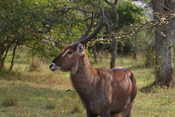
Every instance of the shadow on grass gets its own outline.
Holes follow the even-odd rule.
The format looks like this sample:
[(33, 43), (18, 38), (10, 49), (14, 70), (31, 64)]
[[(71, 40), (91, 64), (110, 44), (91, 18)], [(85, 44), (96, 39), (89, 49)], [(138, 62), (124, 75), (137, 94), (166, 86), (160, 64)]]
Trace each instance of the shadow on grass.
[(142, 88), (139, 90), (143, 93), (151, 93), (149, 92), (153, 93), (157, 92), (159, 88), (160, 89), (166, 89), (171, 88), (165, 85), (162, 85), (154, 81), (154, 82), (149, 85)]
[(143, 93), (149, 93), (154, 91), (152, 90), (156, 88), (156, 87), (154, 83), (153, 83), (149, 85), (141, 88), (140, 91)]
[(13, 71), (3, 70), (1, 71), (0, 72), (0, 79), (7, 80), (19, 80), (20, 76), (21, 78), (21, 73), (20, 73), (16, 71)]

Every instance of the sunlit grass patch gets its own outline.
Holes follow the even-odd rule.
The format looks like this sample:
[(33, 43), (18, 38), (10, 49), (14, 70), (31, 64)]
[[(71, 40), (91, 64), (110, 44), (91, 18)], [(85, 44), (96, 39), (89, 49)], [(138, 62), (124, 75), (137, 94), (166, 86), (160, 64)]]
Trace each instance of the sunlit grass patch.
[(134, 108), (134, 115), (137, 117), (143, 116), (144, 117), (165, 117), (163, 116), (169, 117), (173, 117), (175, 112), (175, 105), (172, 103), (175, 103), (174, 97), (175, 95), (175, 93), (168, 93), (170, 92), (174, 92), (174, 89), (170, 89), (166, 90), (167, 89), (161, 89), (158, 88), (154, 89), (154, 92), (145, 93), (141, 93), (139, 90), (137, 97), (135, 101)]

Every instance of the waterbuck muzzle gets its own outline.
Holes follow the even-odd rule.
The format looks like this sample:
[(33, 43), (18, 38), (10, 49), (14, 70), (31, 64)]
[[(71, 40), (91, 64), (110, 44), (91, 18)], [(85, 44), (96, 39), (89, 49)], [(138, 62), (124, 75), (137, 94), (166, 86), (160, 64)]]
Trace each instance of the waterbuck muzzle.
[(51, 71), (55, 71), (59, 69), (59, 67), (54, 63), (52, 63), (49, 67)]

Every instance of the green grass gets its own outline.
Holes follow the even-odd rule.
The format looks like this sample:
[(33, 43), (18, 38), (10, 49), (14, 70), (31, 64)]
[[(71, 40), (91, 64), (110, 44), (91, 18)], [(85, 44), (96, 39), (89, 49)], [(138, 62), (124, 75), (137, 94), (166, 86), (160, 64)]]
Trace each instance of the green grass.
[[(52, 73), (54, 72), (49, 71), (48, 66), (44, 64), (42, 64), (39, 71), (33, 72), (29, 72), (27, 68), (28, 68), (28, 64), (16, 64), (14, 72), (10, 73), (6, 72), (1, 72), (0, 75), (0, 117), (85, 117), (85, 110), (77, 94), (71, 85), (68, 73), (58, 72)], [(175, 89), (160, 89), (159, 87), (155, 87), (151, 92), (145, 93), (140, 91), (141, 88), (148, 85), (153, 82), (154, 78), (154, 73), (152, 69), (144, 68), (142, 59), (134, 60), (129, 57), (126, 58), (122, 57), (119, 59), (117, 59), (117, 66), (124, 67), (128, 67), (133, 69), (135, 76), (137, 80), (138, 92), (135, 102), (133, 112), (133, 117), (174, 117), (175, 113)], [(108, 65), (109, 61), (103, 59), (98, 63), (93, 66), (99, 67), (103, 67)]]

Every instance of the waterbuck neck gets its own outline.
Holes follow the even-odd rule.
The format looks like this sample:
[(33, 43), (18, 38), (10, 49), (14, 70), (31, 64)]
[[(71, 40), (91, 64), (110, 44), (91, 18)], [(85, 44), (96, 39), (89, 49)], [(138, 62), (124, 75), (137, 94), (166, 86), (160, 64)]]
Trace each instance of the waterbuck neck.
[(95, 92), (94, 88), (93, 88), (98, 80), (97, 74), (95, 68), (92, 67), (89, 61), (87, 56), (84, 57), (84, 58), (79, 61), (80, 62), (78, 68), (77, 72), (76, 73), (72, 73), (71, 71), (71, 80), (74, 87), (79, 93), (80, 97), (82, 98), (86, 97), (93, 98), (95, 97), (89, 95), (94, 94), (96, 94), (93, 92)]
[(74, 82), (79, 82), (78, 85), (81, 81), (82, 84), (86, 82), (87, 84), (88, 82), (88, 84), (93, 82), (94, 79), (95, 81), (96, 72), (95, 68), (92, 67), (88, 58), (88, 56), (86, 56), (82, 57), (79, 61), (79, 63), (77, 71), (75, 73), (71, 72), (71, 78), (74, 85), (74, 83), (77, 84)]
[(91, 72), (94, 71), (94, 68), (92, 67), (88, 58), (88, 56), (84, 55), (86, 56), (81, 57), (77, 64), (78, 64), (76, 72), (71, 72), (71, 75), (76, 76), (80, 75), (81, 73), (81, 75), (84, 74), (85, 76), (93, 73)]

